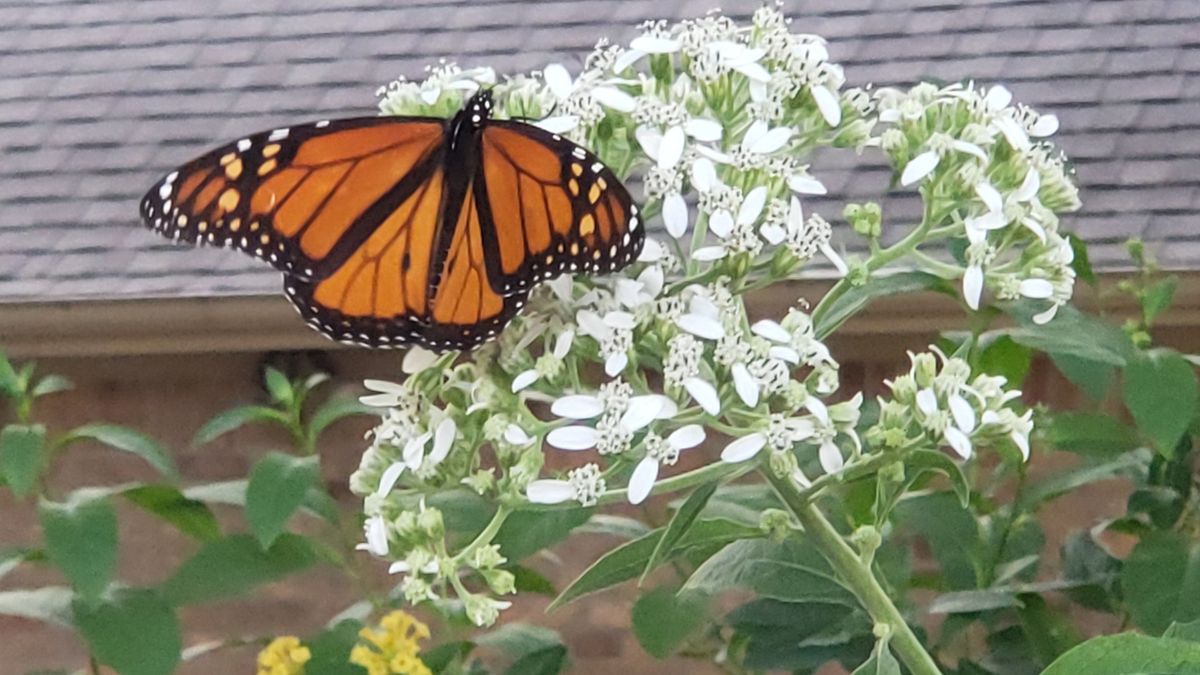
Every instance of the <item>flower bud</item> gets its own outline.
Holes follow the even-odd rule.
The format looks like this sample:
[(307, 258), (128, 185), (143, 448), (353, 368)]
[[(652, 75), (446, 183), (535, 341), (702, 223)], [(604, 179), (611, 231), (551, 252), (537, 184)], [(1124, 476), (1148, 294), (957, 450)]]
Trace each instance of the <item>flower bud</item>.
[(761, 514), (759, 526), (761, 530), (774, 541), (781, 542), (789, 536), (792, 526), (792, 520), (790, 515), (785, 511), (778, 509), (767, 509)]

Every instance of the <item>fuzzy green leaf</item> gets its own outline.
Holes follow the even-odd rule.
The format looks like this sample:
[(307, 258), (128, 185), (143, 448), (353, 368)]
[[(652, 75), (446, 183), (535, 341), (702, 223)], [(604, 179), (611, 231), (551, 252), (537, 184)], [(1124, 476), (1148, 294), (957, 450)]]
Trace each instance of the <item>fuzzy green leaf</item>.
[(59, 442), (62, 446), (82, 440), (92, 440), (116, 449), (136, 455), (144, 460), (164, 475), (173, 478), (178, 476), (178, 471), (168, 449), (149, 436), (133, 429), (119, 425), (96, 423), (81, 426), (69, 431)]
[(92, 606), (79, 602), (74, 603), (75, 621), (97, 661), (110, 666), (122, 675), (167, 675), (173, 672), (181, 657), (182, 642), (177, 618), (172, 607), (153, 589), (120, 589), (97, 606)]
[(264, 548), (269, 547), (282, 531), (288, 519), (302, 503), (308, 490), (317, 480), (319, 468), (316, 456), (303, 458), (272, 452), (261, 458), (251, 471), (246, 493), (246, 516), (252, 530)]
[(182, 564), (162, 586), (163, 595), (172, 603), (178, 605), (192, 604), (242, 594), (261, 584), (272, 582), (310, 567), (318, 561), (318, 554), (308, 540), (298, 535), (285, 533), (279, 536), (269, 549), (263, 550), (256, 539), (249, 535), (232, 535), (205, 545), (190, 559)]
[(117, 561), (118, 534), (116, 513), (108, 499), (101, 498), (70, 503), (41, 502), (38, 507), (38, 514), (44, 536), (47, 553), (50, 559), (71, 581), (77, 592), (87, 601), (94, 600), (107, 586)]
[(1174, 350), (1156, 349), (1132, 358), (1125, 369), (1123, 399), (1135, 419), (1138, 428), (1164, 456), (1171, 456), (1176, 445), (1186, 432), (1196, 411), (1198, 393), (1196, 376), (1193, 367)]
[(0, 432), (0, 472), (5, 482), (17, 497), (23, 497), (32, 490), (46, 465), (45, 438), (45, 428), (41, 425), (14, 425), (5, 426)]
[(714, 493), (719, 484), (715, 481), (699, 487), (695, 489), (675, 512), (658, 541), (639, 579), (639, 585), (643, 584), (650, 573), (667, 557), (693, 524)]

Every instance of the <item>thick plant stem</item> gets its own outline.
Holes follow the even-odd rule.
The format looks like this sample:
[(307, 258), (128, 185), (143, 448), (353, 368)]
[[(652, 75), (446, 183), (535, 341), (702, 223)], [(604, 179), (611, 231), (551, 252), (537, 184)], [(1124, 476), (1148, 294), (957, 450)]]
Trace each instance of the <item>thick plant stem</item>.
[(936, 663), (907, 624), (897, 608), (874, 576), (871, 570), (824, 516), (814, 503), (809, 502), (790, 479), (777, 477), (767, 468), (763, 473), (804, 529), (808, 537), (829, 562), (845, 584), (855, 595), (876, 623), (889, 625), (891, 638), (889, 644), (913, 675), (941, 675)]

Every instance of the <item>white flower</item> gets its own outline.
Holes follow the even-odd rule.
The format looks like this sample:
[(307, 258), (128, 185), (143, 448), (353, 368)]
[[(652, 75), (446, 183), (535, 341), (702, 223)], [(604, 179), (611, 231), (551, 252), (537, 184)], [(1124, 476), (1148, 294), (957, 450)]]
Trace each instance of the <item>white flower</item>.
[(356, 545), (356, 550), (364, 550), (376, 556), (383, 557), (388, 554), (389, 548), (387, 526), (383, 516), (375, 515), (366, 519), (364, 526), (364, 532), (365, 542)]
[(549, 375), (551, 371), (556, 372), (572, 347), (575, 334), (573, 329), (566, 329), (558, 335), (549, 356), (551, 360), (547, 360), (545, 355), (537, 360), (534, 368), (523, 371), (514, 377), (511, 386), (511, 391), (515, 393), (528, 387), (543, 377)]
[(530, 503), (555, 504), (575, 500), (585, 507), (595, 505), (599, 497), (607, 488), (599, 467), (595, 464), (588, 464), (569, 471), (567, 480), (553, 479), (541, 479), (532, 481), (526, 488), (526, 493)]
[(664, 439), (652, 433), (647, 435), (643, 443), (646, 449), (646, 456), (636, 465), (628, 485), (628, 499), (631, 504), (640, 504), (649, 495), (658, 476), (660, 464), (672, 465), (677, 461), (680, 451), (695, 447), (703, 442), (706, 436), (702, 426), (693, 424), (679, 428)]
[(412, 346), (405, 353), (402, 363), (402, 372), (409, 375), (418, 373), (433, 365), (440, 358), (438, 354), (420, 346)]
[(359, 401), (365, 405), (376, 407), (395, 407), (409, 395), (409, 391), (402, 385), (382, 380), (366, 379), (363, 384), (367, 389), (377, 393), (358, 397)]
[(601, 354), (604, 359), (606, 374), (613, 378), (628, 366), (628, 353), (633, 346), (633, 329), (636, 324), (635, 318), (627, 312), (617, 310), (609, 311), (602, 317), (590, 310), (580, 310), (575, 317), (581, 333), (599, 341)]

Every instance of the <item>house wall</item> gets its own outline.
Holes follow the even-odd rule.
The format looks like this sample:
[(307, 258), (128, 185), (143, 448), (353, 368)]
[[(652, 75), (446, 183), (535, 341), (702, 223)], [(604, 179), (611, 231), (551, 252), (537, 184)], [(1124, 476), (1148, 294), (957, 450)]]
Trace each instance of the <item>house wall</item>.
[[(190, 438), (209, 417), (233, 405), (266, 400), (257, 374), (265, 361), (286, 367), (312, 363), (335, 374), (337, 389), (352, 395), (362, 377), (399, 378), (399, 357), (396, 353), (338, 350), (327, 352), (232, 352), (138, 356), (49, 357), (39, 360), (39, 372), (65, 374), (77, 384), (75, 390), (43, 399), (36, 416), (56, 432), (93, 420), (120, 423), (142, 430), (169, 445), (188, 484), (240, 478), (264, 451), (287, 447), (287, 436), (269, 429), (245, 428), (203, 447), (191, 447)], [(247, 599), (186, 608), (182, 614), (186, 645), (234, 636), (247, 637), (281, 634), (309, 635), (356, 598), (346, 579), (330, 570), (315, 570), (261, 589)], [(688, 661), (655, 662), (641, 651), (629, 632), (629, 604), (635, 593), (625, 587), (577, 602), (548, 616), (541, 613), (547, 600), (523, 597), (506, 618), (528, 620), (560, 629), (570, 645), (578, 673), (623, 673), (707, 672)], [(120, 508), (121, 557), (118, 576), (131, 584), (154, 584), (194, 551), (196, 545), (146, 514), (130, 508)], [(905, 349), (922, 349), (934, 336), (918, 331), (864, 333), (850, 329), (847, 339), (831, 344), (841, 363), (848, 390), (878, 391), (881, 380), (907, 367)], [(0, 617), (0, 671), (18, 673), (33, 669), (81, 665), (84, 652), (71, 633), (30, 621)], [(68, 452), (52, 479), (57, 495), (78, 487), (156, 479), (139, 460), (103, 448), (80, 445)], [(1122, 511), (1126, 492), (1119, 483), (1093, 485), (1060, 501), (1046, 522), (1048, 555), (1052, 561), (1064, 533)], [(322, 443), (323, 477), (332, 493), (349, 509), (358, 501), (346, 490), (346, 479), (360, 456), (369, 420), (353, 419), (336, 425)], [(559, 560), (543, 557), (531, 563), (561, 588), (612, 542), (596, 536), (582, 536), (555, 550)], [(33, 504), (15, 502), (5, 493), (0, 499), (0, 546), (35, 545), (40, 539)], [(183, 667), (181, 673), (248, 672), (255, 648), (239, 648), (219, 653)], [(1028, 399), (1070, 403), (1075, 394), (1041, 363), (1025, 385)], [(21, 569), (0, 580), (0, 591), (63, 581), (51, 572)], [(1179, 325), (1164, 332), (1165, 342), (1187, 349), (1198, 349), (1197, 331)], [(237, 509), (218, 509), (226, 530), (243, 528)], [(1054, 470), (1050, 462), (1034, 457), (1035, 471)], [(1094, 629), (1115, 629), (1100, 619)], [(382, 565), (370, 565), (378, 576)]]

